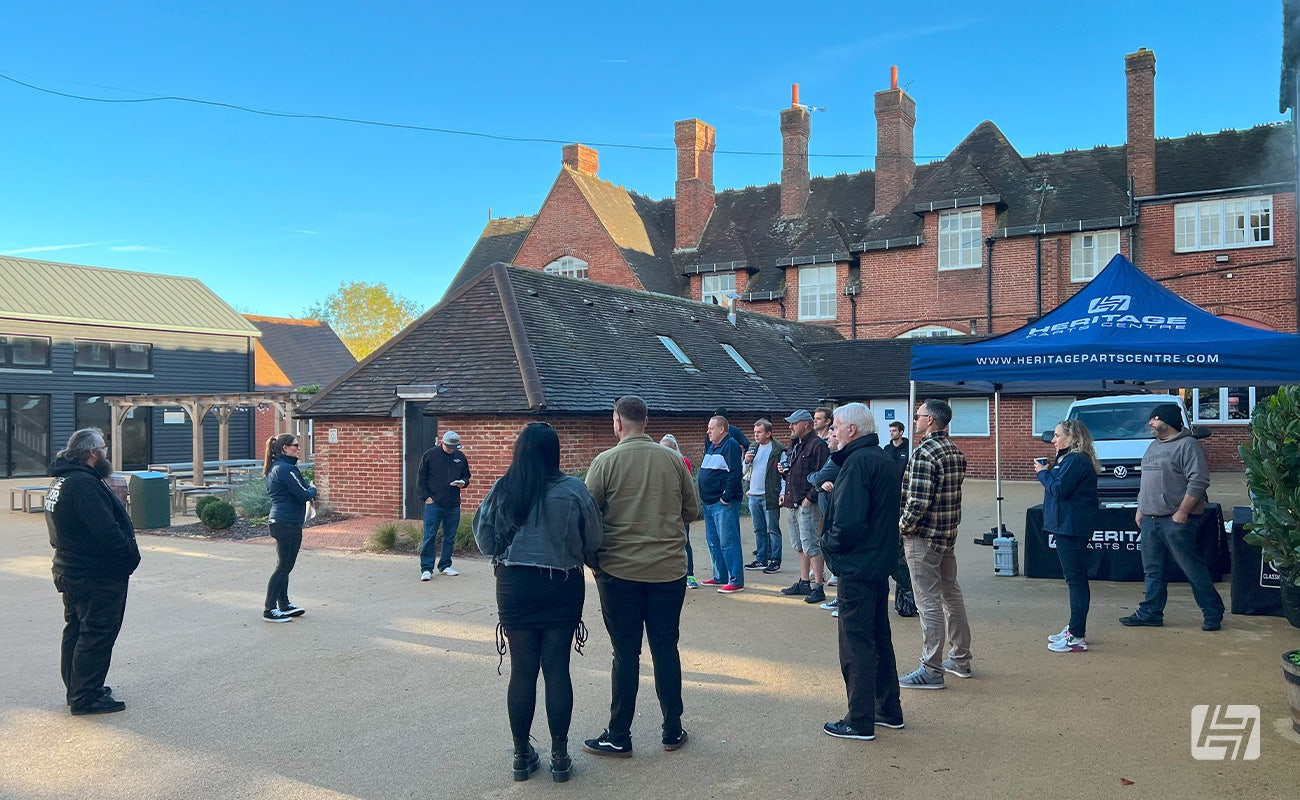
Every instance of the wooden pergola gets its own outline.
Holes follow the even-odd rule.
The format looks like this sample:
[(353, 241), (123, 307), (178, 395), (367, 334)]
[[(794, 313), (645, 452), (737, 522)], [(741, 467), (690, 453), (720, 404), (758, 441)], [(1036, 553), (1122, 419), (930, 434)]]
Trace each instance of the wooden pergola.
[(229, 460), (229, 421), (235, 411), (241, 408), (271, 408), (275, 410), (274, 427), (276, 434), (289, 432), (289, 421), (296, 410), (310, 395), (287, 391), (251, 393), (106, 396), (105, 401), (111, 406), (111, 460), (115, 470), (122, 468), (122, 425), (128, 413), (135, 407), (180, 407), (189, 418), (192, 429), (193, 483), (201, 486), (204, 482), (204, 420), (210, 412), (216, 417), (219, 425), (219, 445), (218, 460)]

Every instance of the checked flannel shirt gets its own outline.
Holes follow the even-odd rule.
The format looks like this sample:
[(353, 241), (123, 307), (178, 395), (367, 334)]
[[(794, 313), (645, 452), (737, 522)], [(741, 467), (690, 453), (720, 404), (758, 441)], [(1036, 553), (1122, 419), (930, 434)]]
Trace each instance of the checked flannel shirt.
[(903, 536), (918, 536), (926, 540), (928, 547), (945, 554), (953, 550), (961, 517), (961, 488), (966, 469), (966, 458), (944, 431), (938, 431), (927, 436), (912, 455), (906, 471), (899, 529)]

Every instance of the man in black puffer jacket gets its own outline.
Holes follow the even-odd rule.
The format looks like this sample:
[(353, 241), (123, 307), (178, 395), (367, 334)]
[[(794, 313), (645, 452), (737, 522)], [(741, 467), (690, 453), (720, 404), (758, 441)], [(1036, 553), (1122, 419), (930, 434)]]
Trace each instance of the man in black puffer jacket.
[(104, 684), (110, 664), (112, 651), (123, 621), (129, 577), (141, 561), (133, 526), (124, 506), (102, 480), (113, 473), (104, 437), (99, 429), (87, 428), (72, 433), (65, 450), (59, 452), (49, 471), (53, 478), (46, 500), (45, 509), (50, 542), (54, 549), (53, 580), (63, 597), (65, 622), (61, 652), (61, 674), (67, 690), (66, 700), (74, 715), (110, 713), (126, 708)]
[(839, 468), (830, 500), (827, 525), (821, 544), (831, 570), (839, 577), (839, 656), (848, 699), (848, 712), (841, 721), (825, 723), (824, 732), (834, 737), (861, 740), (873, 740), (875, 725), (902, 729), (903, 723), (895, 657), (887, 612), (888, 578), (897, 565), (900, 491), (897, 470), (889, 456), (880, 448), (872, 412), (862, 403), (851, 403), (834, 410), (834, 426), (841, 448), (831, 456)]

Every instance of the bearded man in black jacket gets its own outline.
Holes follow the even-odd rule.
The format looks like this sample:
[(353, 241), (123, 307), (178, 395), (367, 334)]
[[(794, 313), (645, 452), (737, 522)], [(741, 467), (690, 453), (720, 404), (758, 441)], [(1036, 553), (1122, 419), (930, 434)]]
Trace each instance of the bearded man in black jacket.
[(836, 738), (873, 740), (876, 725), (898, 729), (904, 727), (888, 613), (888, 578), (897, 565), (899, 538), (897, 523), (900, 505), (900, 487), (896, 467), (888, 454), (880, 448), (873, 415), (863, 403), (850, 403), (834, 410), (834, 427), (841, 448), (831, 456), (839, 468), (831, 495), (822, 547), (832, 571), (839, 577), (839, 657), (848, 700), (848, 712), (842, 720), (825, 723), (824, 732)]
[(53, 479), (46, 499), (45, 510), (50, 542), (54, 549), (53, 582), (63, 598), (65, 623), (61, 653), (61, 674), (67, 690), (66, 699), (73, 715), (112, 713), (126, 708), (104, 684), (110, 664), (112, 651), (123, 621), (129, 577), (141, 561), (133, 527), (124, 505), (102, 480), (113, 473), (104, 436), (98, 428), (84, 428), (72, 434), (65, 449), (59, 452), (49, 471)]

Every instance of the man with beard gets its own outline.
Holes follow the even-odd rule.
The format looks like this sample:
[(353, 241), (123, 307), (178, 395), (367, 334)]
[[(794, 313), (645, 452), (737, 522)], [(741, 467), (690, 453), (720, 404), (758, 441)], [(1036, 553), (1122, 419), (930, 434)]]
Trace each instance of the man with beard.
[(54, 549), (53, 580), (63, 597), (65, 622), (61, 651), (61, 675), (66, 687), (66, 700), (74, 716), (120, 712), (126, 707), (104, 684), (125, 611), (129, 577), (141, 561), (133, 526), (122, 503), (102, 480), (113, 473), (104, 436), (98, 428), (86, 428), (74, 432), (49, 469), (53, 479), (44, 505), (50, 542)]

